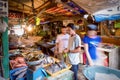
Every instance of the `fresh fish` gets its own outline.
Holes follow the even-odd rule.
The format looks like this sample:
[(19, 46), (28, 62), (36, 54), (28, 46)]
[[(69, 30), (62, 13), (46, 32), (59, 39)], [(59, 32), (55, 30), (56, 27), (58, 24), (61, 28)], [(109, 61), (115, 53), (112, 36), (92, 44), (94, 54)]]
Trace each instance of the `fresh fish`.
[(51, 64), (53, 65), (49, 66), (47, 70), (52, 73), (54, 73), (61, 70), (61, 68), (57, 65), (59, 64)]

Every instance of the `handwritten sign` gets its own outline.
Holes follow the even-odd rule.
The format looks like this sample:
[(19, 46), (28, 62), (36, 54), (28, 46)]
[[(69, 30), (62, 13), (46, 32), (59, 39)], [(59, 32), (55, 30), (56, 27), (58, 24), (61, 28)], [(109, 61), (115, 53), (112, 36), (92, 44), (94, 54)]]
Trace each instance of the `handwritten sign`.
[(0, 16), (8, 16), (8, 1), (0, 1)]

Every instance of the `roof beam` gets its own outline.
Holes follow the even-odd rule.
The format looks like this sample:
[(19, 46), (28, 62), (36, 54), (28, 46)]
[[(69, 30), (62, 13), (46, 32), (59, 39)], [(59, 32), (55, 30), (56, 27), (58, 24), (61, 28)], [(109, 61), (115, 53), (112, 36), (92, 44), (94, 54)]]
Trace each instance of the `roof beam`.
[(47, 4), (51, 2), (49, 1), (45, 1), (47, 2), (43, 2), (45, 3), (34, 9), (38, 9), (41, 8), (41, 7), (46, 5)]
[[(17, 7), (17, 9), (13, 7), (9, 7), (9, 10), (20, 11), (18, 12), (23, 12), (23, 9), (18, 9)], [(24, 13), (27, 13), (32, 14), (29, 10), (24, 10)]]
[(10, 0), (19, 4), (21, 4), (32, 9), (32, 7), (27, 5), (22, 2), (20, 1), (22, 0)]

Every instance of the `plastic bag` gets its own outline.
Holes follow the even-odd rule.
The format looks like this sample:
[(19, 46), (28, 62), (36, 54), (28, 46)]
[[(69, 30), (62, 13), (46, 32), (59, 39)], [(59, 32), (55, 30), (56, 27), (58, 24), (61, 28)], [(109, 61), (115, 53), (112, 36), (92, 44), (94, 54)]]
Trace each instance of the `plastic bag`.
[(0, 32), (5, 32), (7, 27), (9, 26), (7, 24), (1, 17), (0, 22)]

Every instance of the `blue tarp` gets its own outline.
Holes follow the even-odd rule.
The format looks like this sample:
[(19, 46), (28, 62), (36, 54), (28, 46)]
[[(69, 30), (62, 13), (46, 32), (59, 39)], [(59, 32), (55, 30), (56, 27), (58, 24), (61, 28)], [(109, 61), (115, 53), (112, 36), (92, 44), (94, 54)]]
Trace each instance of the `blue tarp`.
[(120, 18), (120, 14), (108, 15), (110, 14), (106, 15), (108, 14), (96, 14), (95, 16), (94, 14), (95, 21), (98, 22), (109, 20), (119, 20)]

